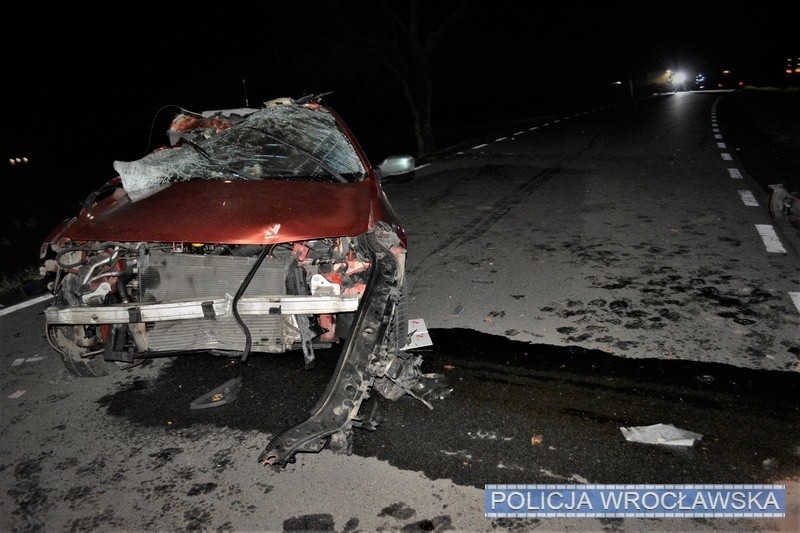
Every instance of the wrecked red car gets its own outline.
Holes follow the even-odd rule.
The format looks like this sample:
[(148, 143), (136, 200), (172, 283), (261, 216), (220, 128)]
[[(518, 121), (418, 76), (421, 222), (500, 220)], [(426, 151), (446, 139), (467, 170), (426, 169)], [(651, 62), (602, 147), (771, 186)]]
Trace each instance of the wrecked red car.
[(371, 389), (392, 400), (407, 394), (423, 399), (433, 385), (420, 371), (421, 358), (406, 350), (408, 324), (405, 267), (407, 243), (404, 231), (381, 186), (381, 178), (413, 171), (412, 156), (393, 156), (373, 167), (343, 120), (317, 96), (294, 100), (282, 97), (261, 107), (176, 115), (169, 129), (169, 144), (135, 161), (114, 161), (117, 176), (88, 196), (79, 214), (56, 228), (42, 246), (41, 257), (52, 276), (53, 304), (46, 309), (47, 338), (70, 372), (78, 376), (102, 376), (142, 358), (202, 352), (247, 360), (248, 356), (298, 351), (310, 368), (317, 348), (341, 344), (341, 355), (329, 385), (308, 419), (274, 437), (259, 459), (264, 464), (285, 465), (298, 452), (317, 452), (327, 444), (336, 451), (350, 451), (352, 427), (375, 425), (358, 412)]

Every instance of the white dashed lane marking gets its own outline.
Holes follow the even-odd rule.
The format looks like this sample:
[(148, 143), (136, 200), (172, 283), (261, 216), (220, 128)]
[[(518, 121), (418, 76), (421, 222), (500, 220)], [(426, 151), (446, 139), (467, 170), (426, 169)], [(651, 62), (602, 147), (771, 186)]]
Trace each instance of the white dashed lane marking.
[[(554, 120), (550, 122), (528, 128), (527, 131), (534, 131), (543, 126), (547, 126), (572, 118), (569, 116), (562, 117), (564, 118)], [(513, 138), (524, 134), (526, 130), (520, 130), (510, 135), (494, 139), (493, 142), (500, 142), (509, 139), (509, 137)], [(480, 149), (486, 147), (490, 143), (484, 143), (471, 147), (472, 150)], [(588, 114), (589, 110), (582, 113), (577, 113), (572, 116), (579, 117), (577, 116)], [(416, 170), (422, 168), (428, 164), (414, 168)], [(464, 153), (458, 151), (456, 155), (461, 155)]]
[(729, 168), (728, 171), (730, 175), (731, 178), (736, 179), (742, 179), (742, 176), (740, 171), (736, 168)]
[(774, 253), (787, 253), (773, 227), (768, 224), (755, 224), (756, 228), (762, 239), (766, 248), (767, 252)]
[(738, 192), (743, 202), (747, 206), (751, 206), (755, 207), (759, 206), (758, 202), (751, 191), (747, 190), (739, 190)]
[[(767, 251), (771, 253), (787, 253), (777, 234), (772, 226), (767, 224), (756, 224), (756, 228), (763, 241)], [(750, 206), (757, 207), (759, 204), (751, 191), (747, 190), (738, 190), (739, 195), (746, 206)], [(723, 138), (718, 127), (714, 113), (712, 113), (712, 128), (715, 140), (719, 140)], [(800, 292), (788, 292), (790, 298), (797, 309), (800, 313)], [(738, 168), (728, 168), (729, 176), (734, 179), (744, 179)], [(721, 153), (722, 159), (728, 161), (732, 160), (731, 154), (727, 153)], [(718, 148), (725, 149), (727, 145), (723, 142), (717, 142)]]
[(794, 304), (800, 313), (800, 292), (790, 292), (789, 294)]

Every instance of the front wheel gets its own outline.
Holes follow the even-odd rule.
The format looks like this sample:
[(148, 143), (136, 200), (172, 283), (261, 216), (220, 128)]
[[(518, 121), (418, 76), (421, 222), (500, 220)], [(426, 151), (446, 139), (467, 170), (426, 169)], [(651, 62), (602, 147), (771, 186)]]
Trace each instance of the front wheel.
[(108, 375), (120, 369), (120, 363), (113, 361), (105, 361), (104, 356), (104, 345), (98, 343), (93, 326), (68, 326), (53, 326), (49, 328), (48, 339), (53, 347), (60, 355), (66, 369), (72, 374), (79, 377), (99, 377)]

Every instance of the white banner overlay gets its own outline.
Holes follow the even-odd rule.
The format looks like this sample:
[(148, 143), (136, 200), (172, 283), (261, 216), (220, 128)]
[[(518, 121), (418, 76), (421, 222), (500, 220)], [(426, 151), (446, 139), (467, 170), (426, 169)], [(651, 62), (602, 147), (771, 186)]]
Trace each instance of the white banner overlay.
[(786, 503), (785, 485), (741, 485), (737, 484), (683, 485), (485, 485), (484, 505), (486, 517), (539, 518), (553, 517), (574, 518), (623, 517), (656, 518), (688, 517), (720, 518), (724, 517), (775, 518), (785, 517)]

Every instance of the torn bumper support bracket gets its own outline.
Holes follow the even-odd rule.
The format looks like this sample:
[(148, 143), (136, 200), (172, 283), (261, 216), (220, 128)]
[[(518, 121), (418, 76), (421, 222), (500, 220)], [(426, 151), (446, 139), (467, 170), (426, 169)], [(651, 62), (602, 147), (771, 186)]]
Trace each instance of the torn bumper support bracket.
[(349, 435), (353, 426), (353, 420), (357, 417), (362, 401), (369, 397), (368, 392), (375, 378), (368, 370), (374, 354), (382, 348), (393, 308), (392, 288), (396, 286), (397, 268), (396, 260), (390, 250), (377, 242), (374, 235), (368, 235), (372, 266), (365, 293), (362, 297), (350, 335), (344, 345), (335, 370), (325, 392), (312, 410), (309, 418), (297, 425), (286, 429), (273, 438), (259, 457), (261, 464), (285, 466), (299, 452), (320, 452), (331, 435)]

